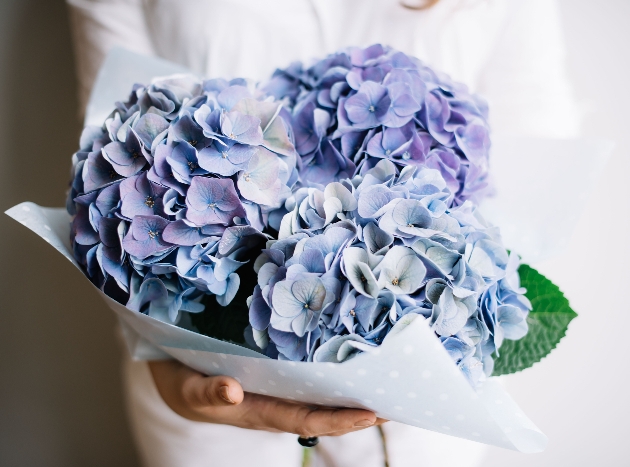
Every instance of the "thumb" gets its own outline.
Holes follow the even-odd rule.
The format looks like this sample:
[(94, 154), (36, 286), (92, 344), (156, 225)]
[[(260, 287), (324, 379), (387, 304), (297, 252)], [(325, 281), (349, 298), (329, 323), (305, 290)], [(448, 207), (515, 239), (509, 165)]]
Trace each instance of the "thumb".
[(197, 373), (186, 380), (183, 386), (184, 397), (188, 403), (192, 407), (200, 408), (210, 406), (216, 407), (229, 406), (235, 406), (241, 403), (244, 397), (244, 393), (240, 384), (233, 378), (226, 376), (205, 376)]

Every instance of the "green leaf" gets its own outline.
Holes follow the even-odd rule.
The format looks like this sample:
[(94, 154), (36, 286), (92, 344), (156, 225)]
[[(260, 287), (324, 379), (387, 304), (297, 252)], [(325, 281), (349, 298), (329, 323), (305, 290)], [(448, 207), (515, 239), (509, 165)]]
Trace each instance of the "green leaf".
[(568, 301), (558, 287), (544, 276), (526, 264), (522, 264), (519, 269), (521, 285), (527, 289), (525, 296), (531, 301), (533, 309), (529, 314), (527, 320), (529, 330), (525, 337), (519, 340), (504, 340), (499, 350), (499, 357), (495, 359), (493, 375), (501, 375), (514, 373), (530, 367), (549, 354), (564, 336), (570, 321), (578, 315), (570, 307)]

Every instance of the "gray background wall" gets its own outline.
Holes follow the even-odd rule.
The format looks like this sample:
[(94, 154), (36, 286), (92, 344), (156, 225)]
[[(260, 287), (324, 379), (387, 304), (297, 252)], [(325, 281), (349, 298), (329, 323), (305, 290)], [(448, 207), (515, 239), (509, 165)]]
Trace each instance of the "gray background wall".
[[(119, 372), (119, 348), (113, 337), (114, 318), (68, 263), (57, 258), (55, 252), (5, 215), (0, 215), (0, 467), (23, 466), (138, 466), (124, 414)], [(43, 205), (60, 206), (64, 203), (64, 187), (69, 175), (68, 157), (74, 152), (81, 125), (78, 120), (73, 58), (65, 4), (59, 0), (0, 0), (0, 212), (27, 199)]]
[[(586, 112), (584, 135), (616, 140), (617, 147), (595, 192), (585, 207), (578, 229), (563, 255), (538, 267), (560, 284), (581, 316), (571, 326), (569, 336), (544, 364), (508, 378), (508, 388), (515, 399), (552, 440), (546, 453), (528, 456), (492, 448), (485, 463), (486, 467), (629, 465), (626, 444), (630, 431), (629, 367), (626, 346), (630, 317), (627, 295), (630, 278), (628, 177), (630, 166), (627, 110), (630, 106), (630, 53), (626, 50), (630, 40), (630, 3), (626, 0), (561, 0), (571, 75)], [(0, 466), (138, 466), (126, 423), (120, 389), (119, 350), (113, 334), (114, 319), (70, 265), (58, 260), (48, 247), (5, 216), (0, 216)], [(59, 0), (0, 0), (0, 211), (27, 199), (43, 205), (63, 205), (63, 191), (58, 184), (68, 176), (69, 156), (75, 148), (80, 125), (76, 117), (75, 81), (65, 5)]]

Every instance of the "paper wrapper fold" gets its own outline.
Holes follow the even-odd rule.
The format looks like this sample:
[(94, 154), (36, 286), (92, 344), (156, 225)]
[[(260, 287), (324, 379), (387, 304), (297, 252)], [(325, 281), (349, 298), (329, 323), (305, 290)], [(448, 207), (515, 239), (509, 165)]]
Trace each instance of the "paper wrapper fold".
[[(365, 353), (341, 364), (281, 361), (270, 359), (249, 349), (188, 331), (130, 310), (98, 291), (108, 305), (139, 339), (144, 339), (168, 355), (201, 372), (211, 375), (228, 375), (237, 379), (246, 391), (318, 405), (360, 408), (374, 411), (379, 417), (458, 437), (527, 453), (541, 452), (545, 447), (548, 439), (525, 415), (494, 378), (490, 378), (482, 387), (475, 391), (460, 372), (423, 318), (417, 318), (400, 333), (392, 337), (372, 353)], [(70, 216), (61, 208), (43, 208), (27, 201), (10, 209), (6, 213), (37, 234), (79, 268), (72, 256), (69, 241)]]

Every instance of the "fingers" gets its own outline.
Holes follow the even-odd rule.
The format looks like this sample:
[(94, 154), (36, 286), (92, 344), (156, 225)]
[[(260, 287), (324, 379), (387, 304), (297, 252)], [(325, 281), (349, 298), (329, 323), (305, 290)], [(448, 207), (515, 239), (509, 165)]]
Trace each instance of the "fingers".
[(331, 433), (348, 431), (370, 427), (376, 422), (376, 416), (371, 412), (363, 410), (349, 409), (321, 409), (308, 412), (303, 419), (298, 416), (296, 422), (308, 433), (316, 433), (321, 435)]
[(217, 407), (235, 406), (241, 403), (244, 397), (244, 393), (241, 386), (235, 379), (225, 376), (205, 376), (198, 373), (189, 376), (183, 383), (182, 392), (185, 400), (192, 408)]
[(149, 364), (158, 390), (166, 404), (178, 414), (191, 420), (227, 424), (245, 428), (294, 433), (305, 437), (329, 435), (337, 436), (385, 422), (370, 411), (357, 409), (338, 409), (309, 406), (279, 399), (244, 392), (237, 380), (227, 376), (205, 376), (175, 361), (156, 361)]
[(302, 429), (309, 433), (317, 433), (313, 436), (330, 435), (341, 435), (353, 431), (358, 431), (373, 426), (376, 421), (376, 416), (371, 412), (363, 410), (349, 409), (321, 409), (310, 412), (303, 421), (298, 420), (302, 425)]
[(244, 395), (242, 388), (235, 379), (225, 376), (218, 376), (210, 377), (203, 375), (176, 361), (153, 361), (148, 363), (157, 389), (165, 403), (175, 412), (185, 418), (196, 421), (214, 422), (216, 418), (213, 411), (221, 411), (238, 406), (243, 401)]
[[(352, 432), (359, 431), (366, 428), (354, 428), (356, 429), (348, 430), (343, 430), (338, 432), (334, 432), (325, 434), (325, 436), (333, 436), (331, 437), (341, 436), (348, 433)], [(371, 427), (375, 427), (383, 424), (389, 421), (381, 418), (377, 418), (376, 422)]]
[[(281, 431), (294, 433), (304, 437), (320, 436), (330, 434), (341, 434), (373, 426), (377, 421), (375, 414), (369, 411), (357, 409), (345, 409), (315, 408), (271, 398), (248, 394), (245, 403), (251, 407), (248, 415), (256, 414), (260, 417), (259, 424)], [(256, 403), (247, 404), (250, 395)]]

